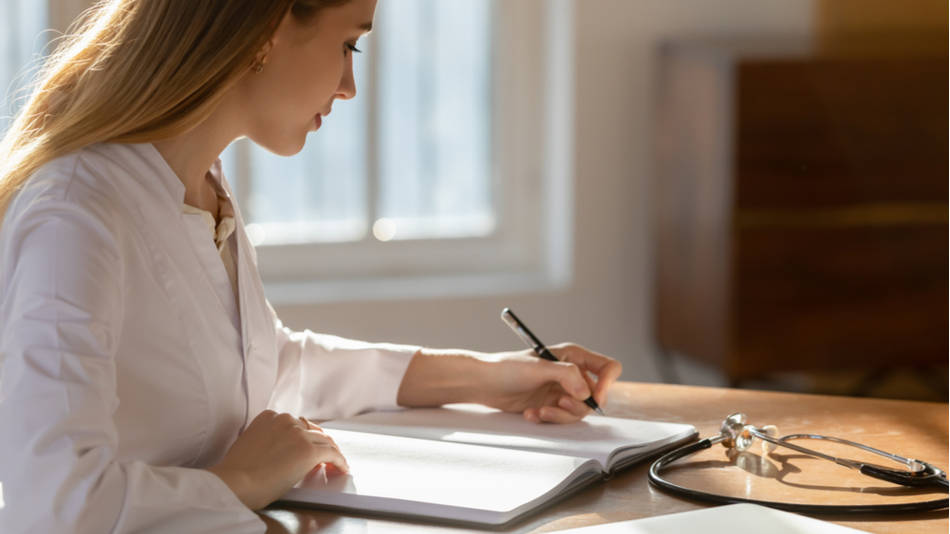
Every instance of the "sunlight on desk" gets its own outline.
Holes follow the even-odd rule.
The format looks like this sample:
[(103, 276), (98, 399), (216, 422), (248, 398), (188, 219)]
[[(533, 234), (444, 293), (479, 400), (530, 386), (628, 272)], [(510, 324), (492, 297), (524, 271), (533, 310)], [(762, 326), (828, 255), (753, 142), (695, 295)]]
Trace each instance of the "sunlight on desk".
[[(717, 433), (723, 417), (741, 408), (752, 421), (777, 425), (782, 434), (813, 431), (849, 438), (858, 438), (863, 443), (927, 461), (945, 469), (947, 465), (947, 404), (860, 398), (835, 397), (689, 386), (620, 382), (610, 389), (609, 404), (611, 416), (636, 420), (649, 419), (693, 424), (703, 437)], [(921, 497), (850, 472), (843, 468), (792, 454), (765, 457), (754, 450), (733, 462), (718, 445), (671, 469), (669, 478), (693, 487), (761, 498), (832, 504), (851, 503), (867, 504), (892, 502)], [(705, 508), (702, 503), (674, 497), (651, 487), (647, 481), (648, 463), (640, 463), (504, 529), (507, 533), (532, 534), (663, 515)], [(276, 505), (264, 513), (272, 523), (269, 533), (310, 534), (319, 526), (320, 534), (336, 534), (388, 532), (443, 532), (448, 527), (380, 517)], [(946, 510), (922, 514), (833, 516), (823, 520), (875, 534), (946, 534), (948, 521)], [(452, 533), (476, 531), (453, 526)]]

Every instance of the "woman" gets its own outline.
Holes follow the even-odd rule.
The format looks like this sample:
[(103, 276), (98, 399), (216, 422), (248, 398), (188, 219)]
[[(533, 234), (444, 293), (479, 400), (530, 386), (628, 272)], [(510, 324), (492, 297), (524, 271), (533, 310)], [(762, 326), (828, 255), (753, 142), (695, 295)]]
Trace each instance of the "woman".
[(0, 473), (6, 507), (0, 510), (1, 532), (263, 531), (263, 524), (252, 511), (267, 505), (321, 463), (347, 471), (344, 453), (310, 418), (334, 418), (370, 409), (473, 401), (517, 413), (534, 422), (572, 422), (589, 413), (583, 399), (592, 394), (600, 405), (622, 369), (617, 361), (570, 344), (554, 348), (562, 363), (545, 362), (524, 351), (494, 355), (358, 342), (284, 328), (265, 299), (254, 256), (217, 157), (232, 140), (245, 136), (278, 155), (295, 155), (335, 101), (355, 97), (351, 60), (359, 37), (371, 29), (376, 0), (114, 0), (101, 2), (45, 65), (38, 86), (0, 145), (0, 201), (5, 209), (0, 235)]

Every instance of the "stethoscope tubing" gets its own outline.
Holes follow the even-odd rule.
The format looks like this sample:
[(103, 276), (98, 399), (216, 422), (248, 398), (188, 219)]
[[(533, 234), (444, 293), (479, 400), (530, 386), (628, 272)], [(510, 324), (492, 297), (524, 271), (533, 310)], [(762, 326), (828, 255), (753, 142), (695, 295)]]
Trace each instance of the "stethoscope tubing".
[[(830, 461), (841, 466), (857, 470), (867, 476), (897, 484), (912, 487), (937, 487), (950, 488), (948, 481), (943, 471), (928, 463), (920, 460), (907, 458), (866, 445), (842, 438), (813, 434), (793, 434), (775, 438), (754, 428), (750, 432), (757, 437), (776, 446), (782, 446), (810, 456)], [(827, 441), (842, 444), (875, 454), (906, 466), (908, 471), (891, 469), (879, 465), (851, 460), (828, 455), (790, 442), (797, 439), (805, 439)]]
[[(875, 504), (857, 505), (824, 505), (778, 502), (721, 495), (684, 487), (668, 481), (661, 476), (662, 470), (675, 461), (710, 447), (723, 440), (723, 435), (711, 438), (706, 438), (679, 448), (661, 456), (649, 467), (648, 478), (650, 484), (672, 494), (714, 504), (726, 504), (747, 503), (760, 505), (791, 512), (813, 514), (855, 514), (920, 512), (944, 509), (948, 507), (948, 498), (910, 503)], [(785, 447), (790, 444), (782, 443)]]

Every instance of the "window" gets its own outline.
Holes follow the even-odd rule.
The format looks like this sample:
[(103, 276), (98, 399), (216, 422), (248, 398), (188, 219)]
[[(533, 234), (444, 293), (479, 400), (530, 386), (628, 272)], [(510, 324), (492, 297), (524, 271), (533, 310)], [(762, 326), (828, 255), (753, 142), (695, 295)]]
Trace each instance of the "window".
[(457, 237), (486, 235), (493, 229), (490, 138), (492, 1), (393, 0), (379, 4), (375, 34), (360, 45), (366, 53), (354, 55), (359, 97), (353, 101), (337, 102), (323, 129), (312, 135), (302, 153), (291, 159), (274, 156), (246, 140), (232, 148), (230, 164), (248, 190), (241, 203), (253, 235), (261, 245), (375, 239), (382, 241), (430, 237)]
[[(561, 286), (570, 278), (573, 77), (570, 0), (388, 0), (379, 4), (375, 30), (359, 44), (365, 53), (354, 57), (359, 96), (353, 101), (337, 102), (320, 131), (312, 135), (302, 153), (292, 158), (276, 157), (242, 139), (221, 156), (257, 248), (260, 267), (270, 299), (275, 302), (472, 294), (503, 291), (528, 291)], [(88, 4), (87, 0), (51, 0), (47, 3), (30, 0), (6, 0), (0, 8), (4, 30), (0, 82), (7, 82), (46, 43), (37, 36), (50, 19), (69, 20)], [(5, 116), (13, 112), (5, 98)]]
[(0, 52), (0, 129), (3, 133), (9, 125), (24, 88), (28, 85), (34, 67), (38, 65), (39, 59), (47, 43), (48, 34), (44, 34), (43, 30), (48, 27), (49, 14), (45, 3), (34, 0), (4, 0), (0, 5)]
[(571, 3), (565, 0), (454, 0), (389, 0), (379, 3), (374, 33), (362, 40), (354, 66), (359, 94), (354, 101), (340, 102), (300, 155), (288, 159), (273, 156), (243, 139), (227, 150), (224, 163), (248, 222), (248, 232), (257, 244), (258, 258), (268, 295), (274, 303), (437, 296), (541, 290), (564, 285), (570, 278), (573, 75)]

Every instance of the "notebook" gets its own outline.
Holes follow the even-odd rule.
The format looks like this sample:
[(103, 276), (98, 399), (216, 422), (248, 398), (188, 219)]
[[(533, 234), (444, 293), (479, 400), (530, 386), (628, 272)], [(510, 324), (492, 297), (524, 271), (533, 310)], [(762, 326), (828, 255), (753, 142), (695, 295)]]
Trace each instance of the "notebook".
[(349, 474), (328, 477), (322, 470), (310, 475), (281, 498), (281, 502), (294, 505), (483, 526), (497, 526), (511, 523), (612, 473), (695, 437), (696, 431), (691, 425), (633, 420), (592, 415), (579, 422), (565, 425), (537, 424), (525, 421), (520, 414), (511, 414), (473, 405), (453, 405), (442, 408), (373, 412), (320, 425), (334, 438), (350, 465)]
[(799, 515), (752, 504), (734, 504), (711, 508), (629, 521), (624, 521), (560, 531), (561, 534), (656, 534), (678, 532), (701, 532), (705, 534), (735, 534), (739, 532), (767, 532), (771, 534), (861, 534), (866, 532)]

